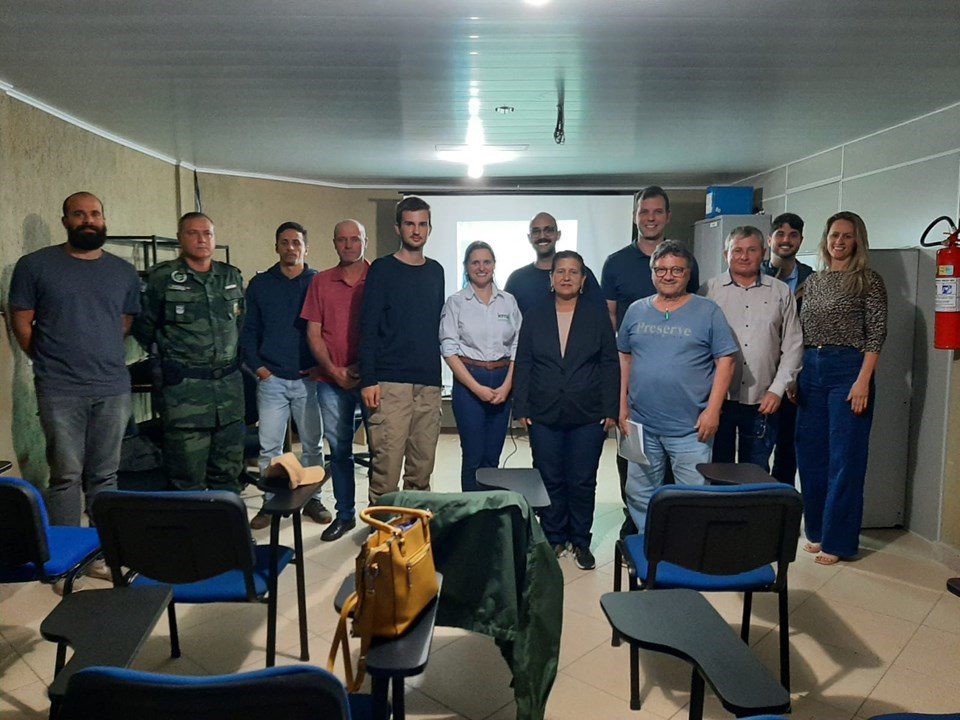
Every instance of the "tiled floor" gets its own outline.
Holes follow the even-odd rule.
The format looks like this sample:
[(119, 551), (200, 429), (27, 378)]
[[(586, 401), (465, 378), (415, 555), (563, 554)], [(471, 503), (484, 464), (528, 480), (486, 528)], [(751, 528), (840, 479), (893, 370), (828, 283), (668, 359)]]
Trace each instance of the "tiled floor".
[[(960, 712), (960, 600), (944, 591), (945, 578), (960, 573), (960, 565), (953, 556), (906, 532), (876, 531), (863, 534), (860, 560), (833, 567), (820, 567), (802, 550), (791, 570), (791, 636), (794, 701), (793, 719), (846, 720), (901, 710), (932, 712)], [(595, 572), (579, 571), (568, 557), (561, 561), (565, 579), (565, 608), (559, 672), (548, 706), (548, 717), (555, 720), (592, 718), (649, 720), (686, 717), (690, 671), (681, 661), (649, 653), (641, 653), (643, 711), (628, 710), (627, 647), (610, 648), (608, 626), (599, 608), (599, 595), (612, 589), (612, 545), (622, 518), (612, 445), (609, 441), (601, 465), (593, 543), (599, 566)], [(408, 718), (509, 720), (515, 715), (508, 671), (492, 640), (458, 630), (438, 628), (427, 673), (408, 682)], [(220, 674), (263, 667), (265, 652), (265, 607), (245, 605), (180, 607), (182, 659), (170, 660), (166, 622), (162, 620), (137, 661), (137, 668), (184, 674)], [(45, 718), (48, 706), (45, 691), (54, 663), (54, 646), (41, 638), (37, 627), (59, 600), (48, 587), (32, 584), (0, 587), (0, 718)], [(311, 655), (318, 664), (324, 662), (336, 621), (331, 599), (342, 578), (350, 572), (363, 534), (359, 530), (332, 545), (319, 540), (322, 527), (304, 522)], [(776, 606), (773, 597), (756, 598), (751, 645), (775, 674), (777, 667)], [(297, 663), (296, 599), (292, 572), (281, 578), (279, 639), (280, 663)], [(459, 448), (455, 435), (441, 437), (435, 484), (437, 490), (457, 490), (459, 474)], [(737, 596), (717, 595), (710, 598), (722, 615), (738, 628), (740, 604)], [(513, 467), (529, 466), (529, 447), (522, 441), (507, 465)], [(729, 718), (708, 691), (707, 717)], [(106, 583), (84, 579), (84, 587), (107, 587)], [(292, 542), (288, 523), (281, 538)], [(260, 500), (250, 496), (251, 515)], [(514, 449), (508, 437), (505, 455)], [(266, 543), (268, 530), (257, 536)], [(358, 497), (367, 491), (362, 482)]]

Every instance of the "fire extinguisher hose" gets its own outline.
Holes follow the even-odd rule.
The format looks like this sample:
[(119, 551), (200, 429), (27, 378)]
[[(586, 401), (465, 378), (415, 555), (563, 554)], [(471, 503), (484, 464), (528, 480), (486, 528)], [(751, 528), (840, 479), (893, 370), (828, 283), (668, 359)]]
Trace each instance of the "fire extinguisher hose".
[(953, 233), (957, 233), (957, 227), (949, 216), (940, 216), (928, 225), (922, 234), (920, 240), (921, 246), (929, 247), (943, 245), (942, 241), (938, 241), (926, 242), (927, 236), (935, 226), (944, 221), (948, 223)]

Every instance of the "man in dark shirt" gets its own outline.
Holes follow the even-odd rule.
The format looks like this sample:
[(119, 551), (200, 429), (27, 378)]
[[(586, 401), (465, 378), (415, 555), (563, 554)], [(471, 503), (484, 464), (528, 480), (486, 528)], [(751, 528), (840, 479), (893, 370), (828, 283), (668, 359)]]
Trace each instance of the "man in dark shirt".
[[(813, 268), (797, 260), (796, 256), (801, 246), (803, 239), (804, 220), (794, 213), (784, 213), (773, 219), (771, 232), (768, 238), (770, 253), (769, 259), (764, 261), (761, 267), (761, 272), (779, 279), (788, 284), (794, 296), (813, 272)], [(778, 481), (791, 485), (795, 484), (796, 470), (795, 429), (797, 408), (794, 402), (789, 400), (789, 392), (787, 401), (781, 403), (777, 415), (777, 433), (772, 474)], [(797, 312), (799, 316), (801, 299), (797, 298)]]
[[(18, 342), (33, 363), (40, 421), (45, 437), (51, 478), (46, 508), (52, 525), (80, 526), (85, 495), (87, 513), (100, 490), (115, 489), (123, 435), (131, 414), (130, 378), (125, 365), (124, 337), (139, 309), (139, 280), (132, 264), (101, 249), (108, 236), (103, 207), (97, 196), (80, 191), (64, 200), (62, 222), (67, 234), (66, 243), (37, 250), (19, 259), (14, 270), (10, 288), (11, 327)], [(102, 560), (97, 563), (96, 575), (110, 577)]]
[(362, 401), (371, 412), (368, 421), (372, 458), (369, 495), (371, 502), (397, 489), (402, 469), (405, 489), (428, 490), (439, 436), (441, 409), (441, 367), (438, 330), (444, 299), (444, 274), (441, 264), (424, 256), (423, 249), (432, 229), (429, 205), (419, 197), (410, 196), (397, 204), (395, 229), (402, 244), (396, 253), (376, 259), (368, 271), (361, 312), (359, 365)]
[[(561, 236), (556, 219), (548, 213), (540, 212), (530, 222), (528, 238), (537, 255), (536, 262), (513, 271), (507, 280), (504, 290), (514, 296), (521, 313), (525, 313), (528, 308), (549, 297), (551, 292), (550, 275), (553, 259), (557, 251), (556, 246)], [(602, 299), (599, 285), (591, 270), (586, 268), (586, 279), (584, 285), (584, 298), (589, 297), (598, 301)]]
[[(601, 277), (601, 285), (613, 327), (617, 332), (628, 309), (634, 301), (656, 294), (650, 267), (650, 259), (654, 251), (665, 240), (665, 229), (670, 219), (670, 204), (668, 195), (662, 187), (650, 186), (635, 194), (634, 224), (637, 230), (636, 240), (608, 256), (603, 266)], [(627, 461), (618, 455), (617, 462), (622, 497), (626, 506), (625, 486), (627, 475)], [(699, 287), (699, 267), (694, 258), (687, 286), (687, 292), (696, 293)], [(625, 518), (620, 537), (638, 533), (625, 506)], [(671, 468), (667, 466), (667, 482), (672, 481)]]
[[(317, 396), (317, 384), (310, 374), (316, 365), (307, 342), (306, 323), (300, 316), (306, 293), (317, 272), (304, 263), (308, 248), (307, 230), (297, 222), (283, 222), (275, 232), (275, 248), (279, 261), (252, 279), (247, 288), (244, 321), (240, 339), (243, 364), (257, 377), (258, 434), (260, 445), (259, 467), (261, 474), (274, 458), (282, 454), (289, 420), (293, 418), (302, 447), (301, 462), (304, 467), (323, 466), (322, 426)], [(304, 505), (303, 512), (318, 524), (330, 523), (333, 515), (321, 505), (319, 492)], [(271, 516), (261, 510), (251, 521), (251, 528), (262, 529), (270, 524)]]

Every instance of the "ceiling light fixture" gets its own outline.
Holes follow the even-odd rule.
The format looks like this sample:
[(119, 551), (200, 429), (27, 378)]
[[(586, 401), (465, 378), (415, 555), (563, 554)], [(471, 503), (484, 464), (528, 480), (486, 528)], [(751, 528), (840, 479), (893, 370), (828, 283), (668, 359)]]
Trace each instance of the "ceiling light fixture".
[(473, 40), (479, 39), (479, 35), (473, 34), (474, 35), (469, 35), (469, 38)]
[(500, 114), (509, 114), (515, 112), (515, 107), (506, 105), (496, 106), (495, 111)]
[(551, 0), (524, 0), (527, 4), (535, 6), (543, 6), (549, 3)]
[(469, 55), (473, 56), (477, 56), (479, 53), (476, 51), (471, 51), (470, 50)]
[(469, 90), (469, 95), (472, 97), (477, 97), (479, 94), (479, 89), (476, 87), (470, 87)]

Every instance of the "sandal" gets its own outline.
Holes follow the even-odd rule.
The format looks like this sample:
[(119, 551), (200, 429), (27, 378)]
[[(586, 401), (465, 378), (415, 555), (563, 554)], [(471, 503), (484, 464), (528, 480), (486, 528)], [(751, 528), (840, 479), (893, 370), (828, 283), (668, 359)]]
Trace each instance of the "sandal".
[(815, 563), (828, 566), (837, 564), (840, 560), (838, 556), (827, 553), (821, 552), (816, 555), (815, 559)]
[(806, 542), (803, 547), (804, 551), (813, 554), (817, 554), (821, 552), (822, 548), (820, 543)]

